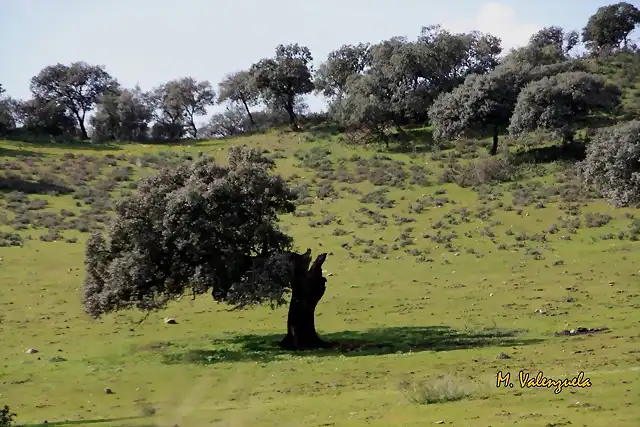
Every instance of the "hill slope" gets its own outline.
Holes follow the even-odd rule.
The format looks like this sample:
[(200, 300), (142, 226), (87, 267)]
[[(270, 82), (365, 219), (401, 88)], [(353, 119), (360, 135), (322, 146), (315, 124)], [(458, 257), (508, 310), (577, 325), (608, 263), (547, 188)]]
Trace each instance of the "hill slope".
[[(637, 426), (640, 385), (638, 267), (640, 225), (632, 209), (615, 209), (588, 196), (558, 163), (520, 166), (517, 174), (468, 145), (431, 155), (375, 154), (317, 137), (273, 134), (190, 145), (118, 145), (103, 149), (54, 147), (0, 142), (2, 168), (0, 274), (0, 395), (24, 423), (84, 420), (107, 426), (234, 425), (417, 426), (443, 421), (448, 425), (537, 426), (546, 425)], [(91, 230), (107, 222), (112, 199), (135, 189), (134, 179), (201, 152), (224, 160), (227, 145), (244, 143), (261, 146), (277, 160), (278, 171), (298, 187), (302, 199), (297, 213), (282, 220), (300, 248), (331, 253), (324, 267), (330, 273), (326, 296), (320, 303), (317, 324), (324, 337), (349, 339), (352, 344), (346, 353), (284, 354), (274, 347), (285, 328), (285, 309), (230, 312), (206, 298), (180, 301), (136, 326), (140, 313), (127, 313), (92, 322), (81, 310), (84, 242)], [(567, 388), (557, 394), (546, 388), (519, 388), (519, 369), (557, 379), (584, 371), (593, 385), (588, 388)], [(556, 336), (557, 332), (579, 328), (610, 328), (610, 332)], [(514, 388), (496, 388), (496, 373), (511, 372)], [(446, 181), (487, 184), (464, 188)], [(164, 324), (163, 317), (176, 317), (177, 325)]]

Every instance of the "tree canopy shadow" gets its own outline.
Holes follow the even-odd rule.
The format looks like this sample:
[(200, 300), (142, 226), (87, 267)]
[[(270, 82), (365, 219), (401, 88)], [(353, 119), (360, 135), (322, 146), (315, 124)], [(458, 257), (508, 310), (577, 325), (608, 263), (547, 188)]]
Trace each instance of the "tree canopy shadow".
[(514, 160), (515, 164), (534, 163), (541, 164), (559, 161), (566, 162), (576, 162), (584, 160), (586, 156), (586, 144), (581, 141), (576, 141), (569, 144), (556, 145), (533, 148), (525, 151), (521, 151), (514, 154)]
[(61, 182), (55, 182), (45, 179), (40, 179), (36, 181), (26, 180), (19, 176), (8, 176), (0, 174), (0, 191), (7, 192), (15, 191), (27, 194), (68, 194), (74, 191), (73, 189), (65, 185)]
[(433, 131), (429, 128), (416, 128), (414, 129), (406, 129), (401, 132), (393, 134), (389, 136), (390, 141), (396, 143), (389, 147), (388, 151), (394, 153), (422, 153), (432, 151), (435, 145), (435, 142), (433, 136)]
[(327, 122), (325, 123), (317, 124), (309, 127), (305, 130), (315, 138), (322, 139), (329, 139), (340, 134), (340, 133), (344, 132), (344, 128), (334, 123)]
[[(517, 336), (525, 331), (517, 330), (485, 329), (474, 331), (457, 330), (447, 326), (409, 326), (405, 327), (379, 328), (363, 331), (347, 331), (322, 335), (323, 339), (330, 341), (334, 345), (329, 349), (299, 352), (294, 354), (305, 354), (311, 356), (361, 356), (390, 354), (400, 352), (445, 351), (485, 347), (509, 347), (536, 344), (542, 342), (542, 339), (524, 339)], [(163, 362), (167, 364), (212, 364), (226, 362), (256, 361), (266, 363), (286, 358), (293, 353), (281, 350), (277, 345), (282, 338), (279, 334), (267, 335), (234, 335), (229, 338), (213, 340), (211, 349), (192, 349), (182, 352), (163, 352)]]
[(40, 148), (60, 148), (78, 151), (86, 150), (89, 151), (115, 151), (122, 150), (122, 148), (119, 144), (107, 143), (92, 143), (88, 141), (72, 140), (68, 138), (65, 139), (47, 136), (22, 134), (17, 134), (4, 137), (8, 140), (18, 143), (22, 143), (29, 146)]
[(19, 148), (0, 147), (0, 157), (17, 157), (15, 158), (23, 157), (27, 157), (40, 158), (44, 156), (44, 153), (34, 151), (25, 149)]
[[(101, 419), (79, 420), (73, 420), (57, 421), (44, 423), (32, 424), (18, 424), (17, 427), (39, 427), (62, 426), (84, 425), (91, 424), (108, 423), (124, 421), (128, 421), (132, 420), (146, 418), (143, 416), (130, 416), (126, 417), (110, 418)], [(153, 424), (149, 424), (149, 426), (153, 426)]]

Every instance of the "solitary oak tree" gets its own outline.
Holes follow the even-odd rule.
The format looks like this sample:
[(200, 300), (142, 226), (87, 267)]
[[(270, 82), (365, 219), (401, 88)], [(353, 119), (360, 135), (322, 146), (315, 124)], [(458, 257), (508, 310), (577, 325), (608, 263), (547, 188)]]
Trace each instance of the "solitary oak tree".
[(107, 72), (103, 66), (88, 64), (84, 62), (75, 62), (69, 65), (58, 64), (45, 67), (39, 74), (31, 79), (31, 90), (35, 98), (48, 102), (54, 102), (63, 106), (76, 118), (83, 139), (87, 139), (88, 135), (85, 124), (86, 114), (91, 111), (102, 95), (118, 87), (116, 80)]
[(562, 137), (564, 143), (573, 142), (573, 135), (580, 122), (595, 113), (612, 113), (621, 103), (621, 91), (617, 86), (607, 83), (603, 77), (579, 71), (562, 73), (550, 77), (546, 77), (528, 84), (520, 93), (509, 126), (509, 134), (518, 137), (527, 132), (542, 129), (551, 131)]
[(219, 165), (207, 156), (142, 180), (135, 194), (120, 201), (116, 208), (116, 216), (106, 237), (95, 233), (86, 244), (86, 276), (84, 284), (84, 308), (94, 317), (118, 310), (133, 307), (143, 310), (161, 309), (169, 301), (187, 294), (197, 295), (210, 292), (215, 301), (227, 303), (239, 308), (266, 303), (276, 306), (283, 304), (288, 293), (290, 297), (286, 336), (281, 343), (282, 348), (295, 350), (325, 347), (329, 345), (316, 334), (314, 318), (315, 308), (325, 292), (325, 279), (321, 270), (327, 254), (320, 254), (312, 264), (311, 249), (302, 254), (293, 252), (292, 239), (277, 227), (277, 214), (294, 211), (296, 195), (281, 177), (270, 173), (275, 164), (254, 148), (237, 147), (229, 149), (228, 166)]

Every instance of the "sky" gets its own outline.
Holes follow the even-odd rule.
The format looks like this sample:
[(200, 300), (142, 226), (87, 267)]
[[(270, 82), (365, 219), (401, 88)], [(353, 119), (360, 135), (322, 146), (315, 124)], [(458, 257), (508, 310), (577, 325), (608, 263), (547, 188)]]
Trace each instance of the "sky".
[[(189, 76), (202, 80), (208, 80), (216, 87), (226, 74), (246, 68), (262, 58), (272, 56), (278, 44), (298, 43), (310, 47), (316, 67), (330, 52), (344, 44), (363, 42), (373, 43), (395, 36), (417, 37), (422, 26), (437, 24), (456, 32), (476, 30), (490, 33), (501, 38), (505, 49), (524, 45), (534, 32), (546, 26), (557, 25), (567, 29), (581, 29), (597, 8), (615, 1), (577, 0), (535, 1), (412, 0), (127, 0), (0, 0), (0, 82), (11, 96), (24, 99), (30, 97), (29, 80), (47, 65), (80, 61), (102, 65), (126, 87), (139, 85), (146, 90), (172, 79)], [(324, 106), (322, 98), (312, 97), (309, 101), (310, 108), (317, 111)]]

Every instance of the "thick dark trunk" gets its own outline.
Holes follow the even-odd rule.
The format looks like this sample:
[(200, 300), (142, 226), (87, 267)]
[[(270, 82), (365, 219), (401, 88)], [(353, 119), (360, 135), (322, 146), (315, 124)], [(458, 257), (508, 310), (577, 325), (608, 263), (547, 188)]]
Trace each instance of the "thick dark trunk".
[(574, 135), (572, 131), (568, 130), (564, 130), (563, 133), (563, 141), (562, 141), (564, 145), (573, 143), (574, 141)]
[(250, 120), (251, 125), (255, 125), (255, 122), (253, 117), (248, 106), (248, 105), (244, 99), (243, 98), (242, 102), (245, 108), (247, 114)]
[(79, 112), (74, 112), (78, 121), (81, 133), (82, 140), (86, 140), (90, 137), (88, 137), (88, 133), (85, 126), (84, 119), (84, 115), (80, 115)]
[(287, 350), (302, 350), (328, 348), (332, 345), (318, 337), (315, 327), (315, 310), (318, 303), (324, 294), (326, 287), (326, 281), (322, 273), (322, 265), (327, 255), (326, 253), (319, 255), (310, 269), (311, 253), (310, 248), (304, 255), (292, 254), (295, 271), (295, 275), (292, 284), (292, 292), (287, 321), (287, 334), (280, 343), (280, 347)]
[(292, 101), (289, 101), (286, 106), (286, 110), (289, 116), (290, 125), (292, 130), (295, 131), (299, 131), (300, 129), (297, 122), (297, 116), (295, 113), (294, 109), (294, 105)]
[(492, 145), (490, 151), (490, 155), (495, 156), (497, 153), (499, 139), (499, 135), (498, 128), (494, 126), (492, 140)]

